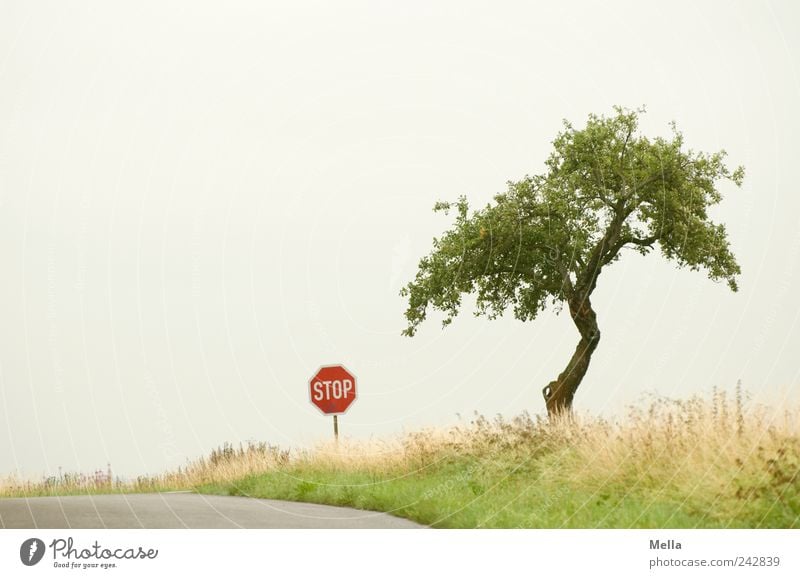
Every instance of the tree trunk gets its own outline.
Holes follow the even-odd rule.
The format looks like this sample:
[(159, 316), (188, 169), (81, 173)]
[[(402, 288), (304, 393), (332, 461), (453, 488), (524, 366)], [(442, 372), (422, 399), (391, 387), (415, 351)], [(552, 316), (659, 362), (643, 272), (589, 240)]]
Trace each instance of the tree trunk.
[(552, 417), (559, 414), (570, 413), (574, 396), (588, 368), (591, 357), (599, 342), (600, 333), (596, 320), (588, 295), (582, 298), (574, 298), (569, 301), (570, 314), (581, 336), (580, 340), (568, 364), (562, 373), (542, 390), (549, 416)]

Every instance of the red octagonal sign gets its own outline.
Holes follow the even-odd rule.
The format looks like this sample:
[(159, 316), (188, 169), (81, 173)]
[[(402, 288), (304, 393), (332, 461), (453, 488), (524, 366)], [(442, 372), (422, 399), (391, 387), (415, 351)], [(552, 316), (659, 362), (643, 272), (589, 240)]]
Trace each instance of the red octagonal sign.
[(321, 412), (327, 415), (337, 415), (345, 413), (356, 398), (356, 377), (342, 365), (322, 366), (311, 379), (309, 383), (310, 400)]

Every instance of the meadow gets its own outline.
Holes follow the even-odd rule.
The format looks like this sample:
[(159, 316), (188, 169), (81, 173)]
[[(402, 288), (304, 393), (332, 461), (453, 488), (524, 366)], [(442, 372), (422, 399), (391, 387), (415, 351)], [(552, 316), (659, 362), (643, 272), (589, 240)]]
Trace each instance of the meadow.
[(0, 483), (0, 496), (41, 495), (110, 492), (141, 492), (189, 489), (205, 493), (305, 501), (383, 511), (436, 527), (471, 528), (800, 528), (800, 411), (746, 404), (739, 389), (732, 394), (717, 390), (709, 398), (697, 397), (685, 400), (655, 399), (613, 421), (581, 415), (555, 420), (525, 414), (512, 418), (475, 416), (453, 427), (416, 431), (385, 440), (328, 442), (308, 449), (285, 450), (263, 443), (223, 446), (173, 472), (127, 481), (90, 477), (23, 483), (8, 480)]

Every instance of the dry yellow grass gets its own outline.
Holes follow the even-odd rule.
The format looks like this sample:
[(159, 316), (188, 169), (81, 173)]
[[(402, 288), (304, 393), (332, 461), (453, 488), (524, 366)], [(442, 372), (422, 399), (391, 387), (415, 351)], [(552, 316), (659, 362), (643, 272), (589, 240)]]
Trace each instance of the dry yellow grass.
[(255, 473), (268, 471), (286, 463), (288, 459), (288, 453), (266, 443), (250, 443), (236, 447), (226, 444), (212, 451), (208, 457), (202, 457), (175, 470), (154, 476), (140, 476), (133, 480), (112, 479), (109, 475), (88, 475), (70, 473), (49, 477), (39, 481), (20, 480), (12, 476), (0, 480), (0, 496), (70, 495), (75, 494), (115, 492), (147, 492), (183, 489), (190, 489), (201, 485), (229, 481)]
[(325, 443), (309, 450), (296, 452), (276, 469), (204, 487), (204, 491), (324, 502), (398, 512), (422, 522), (455, 527), (509, 526), (542, 527), (795, 527), (800, 526), (800, 407), (777, 409), (746, 403), (739, 387), (732, 395), (717, 390), (708, 398), (695, 397), (687, 400), (655, 399), (644, 408), (632, 408), (625, 417), (611, 421), (585, 415), (553, 421), (524, 414), (512, 419), (475, 417), (468, 425), (414, 432), (395, 438), (366, 442)]
[[(644, 408), (632, 408), (625, 417), (612, 421), (581, 415), (553, 421), (524, 414), (512, 419), (475, 417), (472, 421), (448, 428), (428, 429), (381, 440), (326, 442), (312, 448), (283, 451), (267, 444), (227, 445), (175, 471), (158, 476), (111, 484), (73, 477), (55, 484), (52, 480), (31, 484), (5, 483), (0, 495), (30, 495), (202, 488), (206, 490), (389, 508), (412, 503), (440, 502), (453, 510), (459, 504), (459, 492), (467, 492), (471, 501), (491, 495), (506, 502), (481, 513), (481, 523), (536, 525), (580, 524), (611, 525), (652, 525), (657, 523), (688, 525), (695, 515), (698, 525), (730, 519), (736, 525), (797, 526), (800, 513), (800, 407), (775, 409), (745, 403), (741, 389), (730, 395), (717, 390), (710, 398), (695, 397), (687, 400), (655, 399)], [(508, 522), (527, 502), (555, 510), (551, 518), (536, 521)], [(564, 514), (557, 511), (559, 501), (566, 502)], [(629, 503), (631, 512), (622, 517), (624, 505)], [(471, 519), (460, 524), (478, 524)]]
[(784, 456), (797, 453), (800, 442), (800, 407), (779, 410), (762, 406), (747, 406), (739, 391), (732, 400), (725, 392), (716, 391), (711, 399), (696, 397), (686, 400), (654, 399), (646, 409), (632, 408), (624, 418), (613, 422), (588, 416), (578, 416), (553, 421), (523, 414), (511, 420), (500, 417), (490, 421), (479, 415), (468, 424), (444, 429), (427, 429), (392, 438), (374, 441), (325, 442), (308, 451), (295, 452), (290, 459), (293, 465), (311, 465), (342, 470), (385, 472), (401, 469), (414, 470), (455, 455), (480, 455), (517, 450), (522, 458), (538, 451), (569, 448), (577, 459), (593, 466), (583, 470), (587, 479), (597, 476), (607, 479), (613, 472), (632, 467), (645, 475), (667, 470), (676, 482), (697, 483), (697, 472), (703, 472), (724, 485), (730, 483), (730, 471), (762, 471), (762, 465), (777, 463)]

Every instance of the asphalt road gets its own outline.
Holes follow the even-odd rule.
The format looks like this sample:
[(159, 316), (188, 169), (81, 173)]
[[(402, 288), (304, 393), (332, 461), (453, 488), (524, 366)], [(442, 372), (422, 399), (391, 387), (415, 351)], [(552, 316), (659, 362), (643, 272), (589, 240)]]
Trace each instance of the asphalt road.
[(51, 529), (82, 528), (328, 528), (423, 528), (415, 523), (382, 513), (313, 504), (241, 497), (214, 496), (189, 493), (162, 493), (23, 498), (0, 498), (0, 528), (46, 528)]

